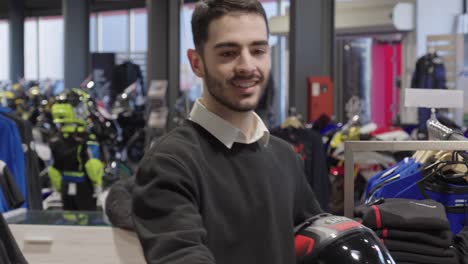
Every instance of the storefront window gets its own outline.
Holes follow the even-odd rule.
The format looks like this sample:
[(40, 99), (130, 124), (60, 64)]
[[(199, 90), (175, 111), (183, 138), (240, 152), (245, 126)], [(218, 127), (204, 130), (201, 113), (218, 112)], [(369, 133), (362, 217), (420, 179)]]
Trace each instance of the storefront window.
[[(277, 14), (278, 5), (276, 1), (265, 1), (262, 3), (268, 18), (269, 20), (272, 16), (276, 16)], [(270, 36), (269, 40), (270, 46), (273, 46), (277, 44), (278, 38), (275, 36)]]
[(131, 11), (131, 18), (133, 21), (131, 24), (132, 29), (131, 42), (132, 42), (131, 49), (132, 52), (138, 52), (147, 51), (147, 42), (148, 42), (147, 38), (148, 32), (147, 20), (148, 20), (147, 16), (147, 12), (145, 8), (140, 9), (135, 9)]
[(38, 62), (39, 58), (38, 47), (38, 22), (37, 18), (26, 18), (24, 26), (24, 68), (25, 75), (24, 77), (28, 80), (37, 80), (39, 77), (39, 67)]
[[(278, 36), (276, 43), (275, 52), (276, 64), (274, 65), (272, 70), (274, 78), (276, 91), (275, 96), (275, 103), (274, 107), (275, 111), (275, 124), (278, 125), (283, 122), (286, 118), (288, 114), (289, 102), (289, 61), (288, 38), (285, 36)], [(277, 15), (285, 15), (289, 12), (290, 2), (289, 0), (282, 0)], [(278, 9), (278, 6), (275, 7)]]
[(38, 46), (39, 54), (39, 79), (48, 79), (46, 78), (62, 80), (63, 79), (64, 71), (63, 72), (64, 64), (63, 54), (64, 52), (64, 32), (63, 17), (41, 17), (39, 20), (39, 48)]
[(100, 24), (99, 31), (100, 29), (99, 50), (101, 52), (127, 52), (129, 49), (129, 22), (128, 11), (124, 10), (120, 11), (105, 12), (99, 13)]
[(186, 53), (188, 49), (194, 48), (191, 25), (191, 18), (194, 8), (195, 4), (185, 4), (182, 8), (180, 21), (181, 27), (180, 34), (180, 58), (181, 62), (180, 69), (180, 88), (183, 93), (188, 93), (190, 98), (192, 100), (200, 96), (202, 91), (202, 80), (193, 74)]
[(8, 25), (7, 21), (3, 20), (0, 20), (0, 65), (2, 65), (0, 68), (0, 81), (8, 80), (9, 78), (9, 58), (8, 54), (9, 54), (8, 50), (9, 44)]
[(90, 26), (89, 33), (89, 44), (90, 52), (96, 52), (98, 51), (98, 47), (97, 22), (97, 14), (94, 13), (90, 15), (89, 28)]

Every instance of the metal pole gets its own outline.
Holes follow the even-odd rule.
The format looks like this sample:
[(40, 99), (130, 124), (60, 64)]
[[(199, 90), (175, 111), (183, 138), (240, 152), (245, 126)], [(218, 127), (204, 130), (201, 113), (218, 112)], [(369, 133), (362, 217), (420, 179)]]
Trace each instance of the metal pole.
[(130, 55), (134, 49), (134, 42), (135, 44), (134, 37), (134, 30), (133, 32), (134, 26), (134, 14), (131, 9), (129, 9), (127, 14), (128, 18), (128, 45), (127, 50), (129, 58), (131, 60)]
[(150, 84), (152, 80), (168, 80), (167, 103), (168, 107), (172, 107), (180, 94), (179, 85), (180, 74), (179, 76), (180, 61), (180, 0), (147, 0), (148, 18), (148, 45), (147, 68), (147, 83)]
[(345, 167), (344, 190), (344, 215), (351, 218), (353, 217), (354, 201), (354, 161), (353, 150), (345, 142)]
[(308, 114), (308, 86), (307, 79), (311, 76), (333, 76), (334, 28), (334, 1), (326, 0), (295, 0), (291, 1), (290, 14), (290, 25), (289, 46), (290, 50), (289, 87), (289, 97), (290, 107), (295, 107), (299, 113), (307, 120)]
[(37, 62), (36, 60), (37, 70), (37, 80), (38, 80), (42, 79), (40, 77), (40, 45), (39, 22), (39, 18), (37, 17), (35, 18), (36, 26), (36, 56)]
[(90, 7), (89, 0), (83, 0), (79, 1), (73, 0), (63, 0), (62, 5), (64, 21), (64, 82), (65, 88), (79, 87), (83, 80), (88, 76), (89, 72), (90, 53), (89, 50), (89, 20)]
[(25, 5), (24, 0), (8, 0), (9, 24), (9, 54), (10, 74), (10, 78), (13, 83), (17, 82), (19, 79), (24, 77), (24, 29), (25, 9)]

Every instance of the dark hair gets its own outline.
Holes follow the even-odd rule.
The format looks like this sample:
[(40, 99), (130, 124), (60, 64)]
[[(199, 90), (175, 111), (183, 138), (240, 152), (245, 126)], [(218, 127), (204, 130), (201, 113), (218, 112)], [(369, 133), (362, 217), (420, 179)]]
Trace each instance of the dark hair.
[(197, 3), (192, 16), (191, 26), (192, 25), (193, 40), (197, 51), (202, 52), (202, 49), (208, 38), (208, 29), (209, 25), (212, 21), (221, 17), (229, 13), (237, 12), (239, 13), (256, 14), (260, 15), (264, 18), (266, 25), (268, 35), (269, 33), (268, 20), (264, 9), (261, 3), (257, 0), (202, 0)]

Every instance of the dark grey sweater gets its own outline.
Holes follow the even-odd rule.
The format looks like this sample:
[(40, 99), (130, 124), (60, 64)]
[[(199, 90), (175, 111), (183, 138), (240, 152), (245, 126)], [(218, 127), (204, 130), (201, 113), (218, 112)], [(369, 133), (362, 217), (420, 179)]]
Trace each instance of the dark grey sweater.
[(271, 137), (267, 148), (259, 143), (247, 144), (236, 143), (230, 150), (204, 129), (195, 123), (189, 122), (165, 136), (151, 149), (143, 159), (137, 173), (133, 204), (133, 212), (134, 222), (148, 263), (195, 264), (204, 263), (233, 264), (284, 264), (295, 263), (295, 256), (293, 228), (306, 218), (321, 212), (315, 197), (306, 181), (302, 163), (289, 144), (275, 137)]

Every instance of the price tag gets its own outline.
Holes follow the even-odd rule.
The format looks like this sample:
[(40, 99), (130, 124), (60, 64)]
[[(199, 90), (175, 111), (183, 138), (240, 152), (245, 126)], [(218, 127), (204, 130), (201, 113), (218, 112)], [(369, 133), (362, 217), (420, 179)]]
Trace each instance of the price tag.
[(77, 193), (77, 188), (76, 183), (69, 183), (68, 186), (68, 195), (73, 196), (75, 196)]

